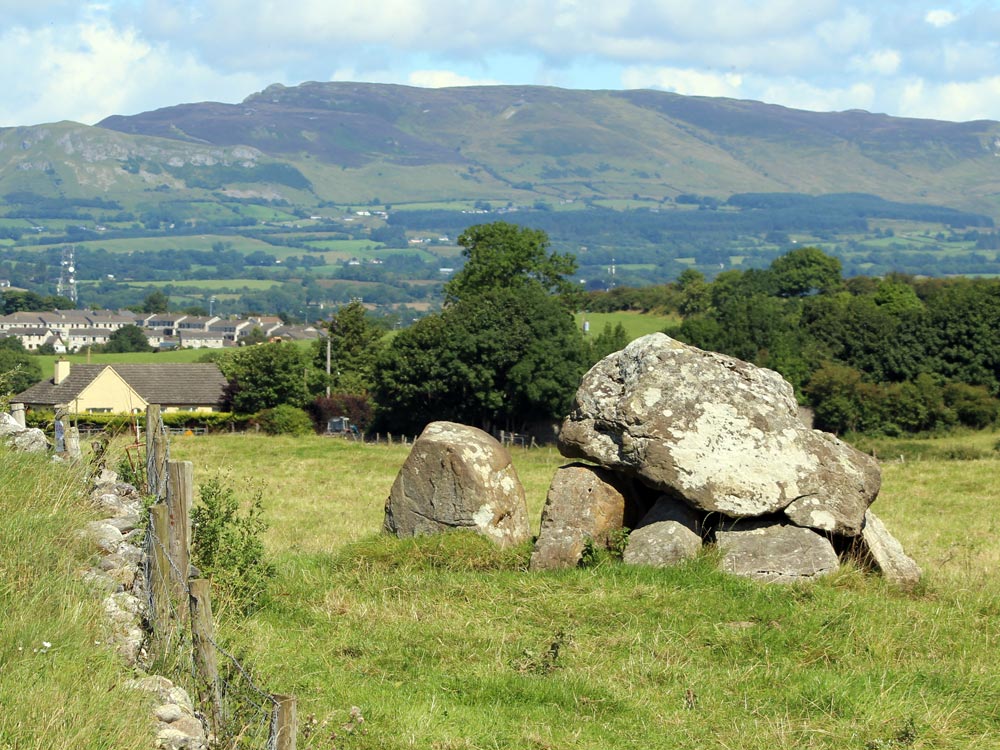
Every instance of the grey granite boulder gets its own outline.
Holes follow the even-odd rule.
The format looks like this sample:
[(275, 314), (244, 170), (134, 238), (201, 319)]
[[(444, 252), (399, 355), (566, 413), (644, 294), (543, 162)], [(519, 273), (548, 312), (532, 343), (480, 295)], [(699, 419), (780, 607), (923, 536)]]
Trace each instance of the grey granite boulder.
[(622, 560), (628, 564), (662, 567), (673, 565), (696, 556), (702, 545), (702, 526), (700, 516), (683, 502), (664, 495), (656, 503), (629, 536)]
[(385, 506), (384, 531), (402, 537), (437, 533), (450, 529), (462, 528), (473, 529), (503, 546), (519, 544), (530, 537), (524, 491), (511, 461), (509, 452), (493, 437), (476, 428), (449, 422), (434, 422), (429, 424), (418, 438), (394, 482)]
[(838, 557), (831, 542), (812, 530), (768, 519), (752, 519), (734, 522), (716, 530), (716, 543), (722, 554), (720, 567), (723, 571), (764, 581), (786, 583), (809, 580), (831, 573), (840, 567)]
[(697, 349), (657, 333), (632, 341), (625, 349), (603, 359), (586, 374), (576, 396), (575, 407), (563, 423), (558, 444), (566, 457), (588, 459), (608, 469), (632, 476), (652, 488), (681, 497), (694, 508), (735, 518), (762, 516), (787, 510), (797, 523), (848, 537), (860, 533), (865, 512), (880, 488), (880, 472), (874, 460), (831, 436), (812, 430), (800, 420), (792, 388), (779, 374), (730, 357)]
[(543, 510), (540, 532), (531, 557), (530, 566), (531, 570), (541, 570), (574, 567), (579, 563), (588, 540), (598, 546), (606, 546), (610, 535), (623, 527), (626, 512), (628, 488), (610, 472), (597, 467), (581, 464), (570, 464), (557, 470), (550, 485)]

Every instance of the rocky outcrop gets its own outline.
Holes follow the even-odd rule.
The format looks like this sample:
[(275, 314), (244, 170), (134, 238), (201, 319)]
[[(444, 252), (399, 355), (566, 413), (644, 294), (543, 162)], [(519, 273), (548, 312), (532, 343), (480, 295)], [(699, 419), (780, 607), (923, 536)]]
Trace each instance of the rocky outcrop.
[(507, 450), (488, 434), (476, 428), (449, 422), (434, 422), (429, 424), (418, 438), (394, 482), (385, 506), (384, 531), (402, 537), (437, 533), (450, 529), (472, 529), (503, 546), (518, 544), (530, 538), (524, 492)]
[[(638, 564), (668, 565), (693, 555), (701, 539), (714, 540), (723, 551), (723, 567), (733, 572), (766, 580), (787, 581), (815, 578), (838, 568), (836, 549), (848, 548), (872, 523), (865, 518), (879, 491), (881, 478), (877, 462), (832, 435), (813, 430), (801, 420), (791, 385), (776, 373), (721, 354), (699, 350), (659, 333), (638, 339), (595, 365), (583, 378), (573, 410), (563, 422), (558, 445), (565, 457), (590, 460), (617, 477), (611, 483), (631, 480), (666, 497), (648, 520), (633, 526), (623, 559)], [(894, 572), (901, 562), (873, 563), (901, 582), (912, 577), (912, 572)], [(887, 545), (869, 532), (874, 541), (862, 543), (877, 550), (866, 553), (873, 561)]]

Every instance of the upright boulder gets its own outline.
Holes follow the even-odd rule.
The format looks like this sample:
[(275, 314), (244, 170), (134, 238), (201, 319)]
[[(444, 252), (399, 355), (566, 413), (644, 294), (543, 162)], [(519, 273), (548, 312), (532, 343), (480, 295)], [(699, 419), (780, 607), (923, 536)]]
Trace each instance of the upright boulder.
[(558, 468), (549, 487), (542, 515), (540, 532), (531, 557), (530, 569), (541, 570), (574, 567), (581, 561), (584, 549), (588, 542), (605, 548), (612, 534), (623, 528), (629, 500), (627, 484), (606, 470), (583, 464), (572, 464)]
[(902, 546), (879, 519), (870, 509), (865, 516), (865, 526), (860, 535), (855, 538), (851, 551), (861, 564), (878, 570), (887, 581), (903, 589), (911, 589), (919, 583), (922, 573), (916, 562), (905, 553)]
[(512, 463), (509, 452), (491, 436), (479, 429), (450, 422), (429, 423), (415, 442), (392, 487), (385, 506), (384, 531), (402, 537), (438, 533), (449, 529), (464, 528), (473, 529), (503, 546), (519, 544), (530, 537), (524, 491)]
[(795, 523), (838, 535), (854, 536), (861, 532), (865, 512), (880, 488), (880, 473), (874, 460), (831, 436), (810, 429), (800, 419), (792, 388), (778, 373), (720, 354), (697, 349), (658, 333), (640, 338), (598, 363), (586, 374), (577, 393), (575, 407), (562, 424), (559, 446), (566, 457), (589, 459), (610, 470), (633, 476), (648, 486), (680, 498), (695, 509), (735, 518), (756, 517), (786, 511)]

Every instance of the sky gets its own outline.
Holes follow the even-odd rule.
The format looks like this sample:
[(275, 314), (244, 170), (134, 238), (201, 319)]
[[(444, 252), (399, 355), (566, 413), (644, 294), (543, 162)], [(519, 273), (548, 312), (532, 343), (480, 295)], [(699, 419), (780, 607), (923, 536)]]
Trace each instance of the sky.
[(905, 0), (401, 0), (107, 0), (0, 0), (0, 126), (32, 125), (63, 120), (92, 124), (111, 114), (131, 114), (185, 102), (216, 101), (235, 103), (275, 82), (290, 86), (306, 81), (364, 81), (429, 87), (502, 84), (535, 84), (577, 89), (656, 89), (684, 94), (752, 99), (812, 111), (866, 110), (900, 116), (951, 120), (1000, 119), (1000, 0), (981, 2)]

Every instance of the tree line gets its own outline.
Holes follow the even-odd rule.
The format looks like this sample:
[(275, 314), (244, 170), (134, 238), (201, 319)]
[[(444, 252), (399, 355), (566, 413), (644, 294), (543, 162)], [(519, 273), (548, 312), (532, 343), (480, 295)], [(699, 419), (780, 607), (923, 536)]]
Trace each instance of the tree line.
[(545, 232), (500, 222), (468, 228), (459, 238), (467, 263), (446, 285), (444, 308), (389, 336), (357, 301), (341, 308), (330, 321), (331, 373), (325, 376), (326, 342), (319, 342), (311, 353), (288, 344), (269, 344), (222, 354), (220, 364), (231, 383), (231, 407), (245, 414), (289, 404), (310, 410), (318, 424), (335, 415), (346, 415), (362, 427), (413, 435), (432, 419), (450, 419), (490, 429), (521, 430), (532, 423), (564, 417), (585, 370), (602, 357), (623, 347), (629, 340), (621, 326), (607, 328), (588, 342), (572, 320), (571, 310), (645, 309), (680, 313), (683, 322), (665, 332), (695, 346), (722, 352), (778, 371), (792, 383), (801, 402), (814, 410), (816, 427), (836, 432), (862, 431), (895, 434), (936, 430), (961, 425), (979, 428), (995, 423), (1000, 407), (1000, 279), (918, 279), (906, 276), (843, 278), (839, 261), (816, 248), (798, 248), (774, 260), (768, 268), (723, 272), (712, 282), (690, 268), (673, 284), (582, 295), (568, 281), (576, 266), (572, 255), (550, 252)]
[(816, 248), (799, 248), (775, 259), (767, 268), (725, 271), (711, 281), (690, 267), (669, 285), (584, 294), (569, 280), (577, 269), (574, 256), (552, 251), (545, 231), (497, 222), (469, 227), (458, 238), (466, 263), (445, 285), (443, 308), (392, 334), (357, 301), (341, 307), (328, 322), (330, 366), (327, 374), (327, 341), (320, 341), (310, 350), (288, 343), (268, 343), (205, 355), (217, 362), (229, 381), (226, 407), (240, 414), (257, 414), (265, 424), (308, 429), (307, 409), (320, 426), (331, 416), (346, 415), (361, 427), (404, 434), (417, 434), (429, 420), (448, 419), (495, 430), (524, 430), (529, 424), (557, 420), (567, 413), (584, 371), (595, 362), (629, 343), (623, 327), (609, 327), (588, 341), (574, 323), (572, 311), (630, 309), (679, 313), (683, 321), (665, 332), (680, 340), (777, 370), (793, 384), (800, 402), (813, 408), (817, 427), (835, 432), (860, 431), (896, 434), (960, 426), (983, 427), (996, 422), (1000, 404), (1000, 279), (920, 279), (902, 275), (844, 278), (840, 262)]
[(592, 308), (632, 307), (677, 311), (684, 321), (667, 333), (692, 345), (725, 353), (778, 371), (794, 385), (800, 400), (814, 409), (817, 427), (835, 432), (860, 431), (893, 434), (939, 429), (959, 424), (980, 428), (996, 421), (1000, 388), (1000, 279), (920, 279), (894, 273), (880, 279), (868, 277), (842, 278), (839, 261), (816, 248), (800, 248), (776, 259), (768, 269), (724, 272), (710, 283), (697, 271), (685, 271), (676, 284), (640, 290), (620, 290), (590, 296)]

